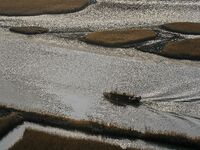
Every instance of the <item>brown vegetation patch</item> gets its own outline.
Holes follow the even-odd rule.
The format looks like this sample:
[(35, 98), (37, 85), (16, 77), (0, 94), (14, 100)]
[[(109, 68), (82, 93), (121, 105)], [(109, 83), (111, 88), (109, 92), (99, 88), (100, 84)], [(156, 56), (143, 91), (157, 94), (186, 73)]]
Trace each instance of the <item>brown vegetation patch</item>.
[[(186, 146), (187, 147), (196, 149), (200, 148), (200, 137), (193, 138), (186, 136), (186, 135), (174, 132), (161, 132), (157, 131), (159, 132), (151, 131), (146, 131), (145, 134), (141, 135), (146, 139), (149, 139), (149, 141), (156, 142), (161, 143), (159, 142), (165, 141), (165, 144), (172, 144), (173, 146), (173, 143), (176, 145), (182, 146)], [(191, 144), (192, 143), (194, 144)]]
[(170, 42), (165, 45), (162, 51), (163, 54), (170, 57), (178, 58), (189, 59), (187, 58), (192, 59), (200, 59), (200, 38), (195, 38), (197, 39), (187, 39), (182, 41), (174, 42)]
[(147, 131), (143, 133), (139, 131), (132, 129), (121, 128), (113, 125), (108, 125), (92, 121), (80, 120), (75, 120), (70, 118), (54, 116), (52, 115), (33, 112), (28, 112), (11, 108), (5, 107), (7, 106), (1, 106), (0, 104), (0, 109), (5, 109), (14, 112), (14, 111), (19, 113), (22, 114), (24, 121), (26, 121), (54, 127), (56, 127), (69, 130), (76, 130), (84, 132), (89, 134), (106, 136), (114, 138), (140, 139), (146, 141), (151, 141), (156, 143), (165, 144), (183, 147), (198, 148), (200, 147), (200, 137), (193, 138), (182, 134), (169, 132), (159, 132)]
[(30, 34), (28, 35), (34, 34), (38, 34), (47, 33), (49, 30), (45, 28), (41, 27), (31, 26), (27, 27), (12, 27), (11, 26), (10, 31), (23, 34)]
[[(11, 148), (8, 150), (40, 150), (38, 149), (45, 150), (68, 150), (66, 149), (75, 150), (122, 150), (122, 148), (120, 146), (108, 144), (109, 143), (98, 142), (98, 141), (82, 139), (77, 139), (68, 137), (64, 137), (43, 132), (30, 129), (26, 129), (22, 139), (19, 141)], [(133, 149), (124, 149), (127, 150), (135, 150)]]
[(123, 30), (118, 30), (102, 31), (90, 33), (89, 34), (84, 36), (81, 40), (82, 40), (88, 43), (93, 44), (105, 46), (112, 47), (121, 47), (132, 44), (138, 42), (142, 42), (148, 40), (154, 39), (156, 37), (156, 33), (154, 31), (146, 29), (127, 29)]
[(174, 22), (176, 23), (171, 23), (162, 25), (163, 28), (167, 30), (169, 30), (175, 32), (186, 34), (200, 34), (200, 23), (184, 22)]
[(32, 15), (49, 14), (68, 13), (77, 11), (82, 9), (89, 5), (90, 1), (91, 0), (0, 0), (0, 15), (17, 16), (27, 16)]
[(1, 117), (0, 120), (0, 139), (7, 134), (7, 133), (18, 125), (22, 123), (23, 123), (23, 118), (17, 113), (14, 112), (6, 116)]

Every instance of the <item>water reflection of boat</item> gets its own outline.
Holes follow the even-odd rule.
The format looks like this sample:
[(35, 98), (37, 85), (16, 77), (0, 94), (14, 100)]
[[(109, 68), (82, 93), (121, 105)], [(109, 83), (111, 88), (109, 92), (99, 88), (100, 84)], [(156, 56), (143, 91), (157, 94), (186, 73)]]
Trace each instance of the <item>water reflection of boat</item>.
[(112, 92), (104, 92), (103, 94), (106, 99), (112, 100), (118, 102), (128, 103), (135, 104), (140, 102), (141, 98), (141, 96), (137, 96), (129, 94), (124, 93), (120, 93), (111, 91)]

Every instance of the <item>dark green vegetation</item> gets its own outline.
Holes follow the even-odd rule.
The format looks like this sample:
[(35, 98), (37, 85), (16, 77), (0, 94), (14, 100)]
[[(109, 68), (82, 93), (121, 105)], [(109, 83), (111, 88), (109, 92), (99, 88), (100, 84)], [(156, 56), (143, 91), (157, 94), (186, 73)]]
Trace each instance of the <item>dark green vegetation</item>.
[(171, 23), (162, 25), (163, 28), (167, 30), (180, 33), (187, 34), (200, 34), (200, 23), (184, 22), (174, 22), (176, 23)]
[(29, 27), (12, 27), (11, 26), (10, 31), (18, 33), (31, 35), (34, 34), (38, 34), (47, 33), (49, 30), (45, 28), (41, 27), (31, 26), (27, 26)]
[[(84, 139), (78, 139), (67, 137), (63, 137), (56, 135), (51, 134), (43, 132), (30, 129), (26, 129), (22, 139), (19, 141), (11, 148), (8, 150), (68, 150), (66, 149), (73, 150), (122, 150), (122, 148), (119, 146), (101, 142)], [(123, 149), (125, 150), (135, 150), (137, 149), (133, 149), (129, 148), (131, 149)]]
[(162, 144), (166, 144), (183, 147), (198, 148), (200, 148), (200, 137), (193, 138), (188, 136), (176, 133), (164, 132), (157, 132), (149, 131), (143, 132), (145, 133), (132, 129), (126, 129), (122, 128), (112, 125), (107, 125), (100, 123), (92, 121), (80, 120), (75, 120), (70, 118), (53, 116), (53, 115), (38, 113), (34, 112), (30, 112), (19, 110), (13, 108), (9, 108), (4, 106), (0, 106), (0, 109), (2, 109), (6, 110), (20, 113), (25, 121), (36, 123), (49, 126), (56, 127), (69, 130), (76, 130), (84, 132), (89, 134), (96, 135), (100, 135), (115, 138), (139, 139), (146, 141), (158, 143)]
[(29, 16), (33, 15), (50, 14), (55, 14), (68, 13), (78, 11), (83, 9), (89, 5), (90, 4), (90, 0), (0, 0), (0, 15), (13, 16)]
[(6, 116), (1, 117), (0, 120), (0, 139), (4, 138), (2, 137), (4, 136), (11, 130), (15, 128), (16, 126), (22, 124), (23, 122), (23, 118), (20, 116), (21, 115), (15, 112), (12, 113)]
[(162, 51), (163, 55), (165, 55), (169, 57), (177, 58), (194, 59), (200, 59), (200, 38), (195, 38), (197, 39), (188, 39), (176, 42), (170, 42), (165, 45)]
[(90, 33), (82, 37), (81, 40), (82, 40), (88, 43), (93, 44), (105, 46), (110, 47), (121, 47), (129, 45), (134, 43), (139, 42), (150, 40), (155, 38), (156, 37), (156, 33), (154, 31), (146, 29), (134, 29), (135, 28), (131, 29), (117, 30), (101, 31)]

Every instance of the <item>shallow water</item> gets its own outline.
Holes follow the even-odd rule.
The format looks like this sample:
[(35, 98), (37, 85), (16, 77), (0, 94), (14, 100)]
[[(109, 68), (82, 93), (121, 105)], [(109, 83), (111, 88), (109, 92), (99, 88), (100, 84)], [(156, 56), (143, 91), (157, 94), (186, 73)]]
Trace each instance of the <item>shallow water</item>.
[[(200, 64), (198, 61), (178, 60), (174, 60), (151, 54), (137, 51), (133, 48), (125, 49), (118, 48), (116, 49), (100, 47), (86, 44), (75, 39), (70, 39), (69, 36), (77, 34), (84, 34), (90, 31), (108, 28), (113, 28), (139, 26), (152, 26), (167, 22), (178, 21), (200, 21), (200, 4), (198, 0), (188, 1), (158, 1), (153, 0), (149, 1), (141, 0), (143, 1), (120, 0), (116, 1), (111, 0), (101, 1), (78, 13), (55, 15), (44, 15), (32, 17), (0, 17), (0, 36), (0, 103), (11, 105), (28, 110), (49, 112), (59, 115), (64, 115), (79, 119), (89, 119), (96, 120), (100, 122), (111, 123), (128, 128), (129, 127), (143, 131), (148, 130), (175, 131), (181, 133), (185, 133), (191, 136), (200, 136), (200, 77)], [(129, 106), (123, 107), (117, 106), (103, 99), (102, 95), (103, 91), (115, 90), (115, 89), (137, 94), (143, 96), (142, 105), (138, 107)], [(7, 27), (15, 25), (27, 25), (27, 24), (44, 26), (50, 28), (52, 33), (43, 35), (33, 36), (27, 36), (11, 33), (7, 31)]]
[[(198, 136), (200, 131), (199, 120), (199, 90), (200, 81), (199, 79), (200, 71), (198, 62), (194, 62), (193, 65), (168, 63), (169, 59), (159, 63), (152, 60), (139, 60), (132, 58), (128, 59), (72, 50), (50, 45), (21, 38), (16, 39), (12, 36), (2, 36), (0, 41), (1, 49), (1, 70), (2, 72), (0, 94), (2, 103), (13, 105), (26, 109), (48, 111), (57, 114), (71, 116), (80, 119), (92, 119), (109, 123), (114, 123), (126, 127), (130, 127), (144, 131), (146, 128), (152, 130), (166, 130), (182, 132)], [(114, 90), (133, 92), (143, 97), (143, 104), (137, 108), (131, 106), (123, 107), (116, 106), (103, 99), (102, 95), (103, 91)]]

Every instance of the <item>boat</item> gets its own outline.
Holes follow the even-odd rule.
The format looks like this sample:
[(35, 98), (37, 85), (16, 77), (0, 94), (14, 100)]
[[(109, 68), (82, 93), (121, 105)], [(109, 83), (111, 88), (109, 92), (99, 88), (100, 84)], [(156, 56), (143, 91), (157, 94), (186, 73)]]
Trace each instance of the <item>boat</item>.
[(110, 100), (126, 103), (139, 103), (141, 99), (141, 96), (137, 96), (124, 93), (120, 93), (111, 91), (112, 92), (104, 92), (103, 94), (105, 98)]

